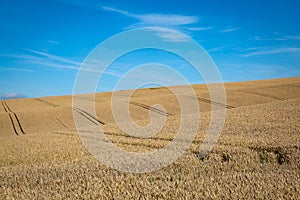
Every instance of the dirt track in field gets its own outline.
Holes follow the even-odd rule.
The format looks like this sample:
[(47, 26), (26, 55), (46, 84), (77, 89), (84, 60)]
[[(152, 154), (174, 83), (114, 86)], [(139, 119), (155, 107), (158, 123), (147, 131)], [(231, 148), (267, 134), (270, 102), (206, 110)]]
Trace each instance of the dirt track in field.
[[(0, 112), (0, 198), (33, 199), (63, 199), (67, 198), (110, 199), (179, 199), (242, 199), (298, 199), (300, 194), (300, 78), (288, 78), (260, 81), (255, 81), (225, 84), (227, 99), (226, 105), (211, 100), (206, 85), (193, 85), (201, 113), (201, 123), (196, 136), (188, 151), (173, 164), (155, 172), (143, 174), (130, 174), (122, 173), (107, 167), (93, 158), (84, 147), (77, 135), (73, 119), (73, 114), (90, 124), (101, 127), (109, 139), (117, 146), (126, 150), (136, 152), (149, 152), (158, 150), (172, 141), (179, 127), (181, 114), (179, 102), (167, 87), (136, 90), (127, 102), (131, 117), (137, 124), (144, 125), (149, 123), (149, 113), (153, 113), (155, 118), (166, 117), (165, 125), (161, 131), (152, 137), (142, 139), (131, 136), (122, 131), (115, 123), (111, 109), (111, 93), (97, 93), (94, 100), (87, 95), (78, 97), (84, 102), (95, 103), (96, 116), (86, 110), (72, 106), (72, 96), (35, 98), (31, 99), (2, 100)], [(203, 160), (197, 159), (197, 154), (202, 143), (210, 121), (210, 113), (211, 105), (227, 109), (227, 113), (225, 125), (217, 144), (209, 155)], [(154, 106), (159, 103), (165, 110)], [(121, 91), (120, 95), (126, 95), (127, 91)], [(177, 88), (184, 90), (184, 86)]]

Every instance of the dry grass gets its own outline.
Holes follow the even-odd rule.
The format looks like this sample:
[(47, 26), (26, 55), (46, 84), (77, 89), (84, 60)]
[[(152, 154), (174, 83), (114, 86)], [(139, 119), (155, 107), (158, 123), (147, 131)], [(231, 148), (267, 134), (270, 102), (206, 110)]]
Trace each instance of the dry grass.
[[(225, 126), (217, 144), (211, 153), (202, 161), (198, 160), (197, 153), (202, 142), (210, 119), (210, 103), (199, 100), (200, 106), (203, 112), (201, 118), (201, 126), (191, 147), (181, 158), (171, 165), (153, 173), (143, 174), (125, 174), (108, 168), (93, 158), (85, 149), (75, 131), (73, 122), (70, 97), (51, 97), (38, 99), (6, 100), (0, 111), (0, 199), (97, 199), (179, 199), (298, 199), (300, 194), (300, 78), (259, 81), (226, 84), (228, 99), (227, 104), (236, 108), (228, 109)], [(159, 103), (165, 106), (167, 112), (171, 113), (162, 132), (150, 139), (139, 139), (131, 137), (122, 132), (114, 123), (110, 110), (110, 93), (96, 94), (96, 105), (98, 118), (104, 121), (106, 125), (101, 125), (109, 139), (118, 146), (129, 151), (138, 152), (153, 151), (164, 146), (172, 139), (180, 121), (179, 117), (178, 104), (166, 87), (157, 89), (145, 89), (137, 91), (130, 100), (148, 105)], [(132, 105), (131, 114), (138, 123), (145, 124), (148, 120), (148, 109)], [(202, 85), (193, 86), (197, 92), (198, 97), (207, 99), (207, 88)], [(16, 114), (22, 128), (26, 134), (22, 134), (15, 118), (13, 120), (18, 136), (16, 134), (9, 117)]]

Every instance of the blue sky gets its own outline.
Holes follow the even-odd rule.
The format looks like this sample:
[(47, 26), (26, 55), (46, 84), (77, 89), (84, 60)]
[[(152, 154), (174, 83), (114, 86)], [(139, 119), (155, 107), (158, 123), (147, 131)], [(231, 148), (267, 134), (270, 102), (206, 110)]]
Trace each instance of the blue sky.
[[(18, 0), (10, 1), (0, 1), (0, 98), (34, 97), (72, 94), (74, 82), (79, 68), (87, 55), (102, 41), (118, 33), (135, 28), (148, 27), (161, 27), (173, 29), (188, 35), (201, 44), (208, 52), (218, 67), (225, 82), (300, 76), (300, 1), (294, 0), (249, 0), (237, 1), (233, 0), (221, 1), (214, 0), (208, 1), (194, 0), (179, 1), (173, 0), (156, 1), (150, 0), (131, 1), (67, 0)], [(108, 91), (113, 89), (113, 83), (125, 68), (149, 62), (160, 62), (179, 69), (188, 76), (192, 83), (202, 83), (201, 79), (194, 77), (193, 71), (176, 56), (157, 51), (141, 51), (129, 55), (114, 62), (113, 73), (106, 77), (107, 85), (98, 85), (99, 91)], [(168, 34), (169, 39), (178, 42), (176, 36)]]

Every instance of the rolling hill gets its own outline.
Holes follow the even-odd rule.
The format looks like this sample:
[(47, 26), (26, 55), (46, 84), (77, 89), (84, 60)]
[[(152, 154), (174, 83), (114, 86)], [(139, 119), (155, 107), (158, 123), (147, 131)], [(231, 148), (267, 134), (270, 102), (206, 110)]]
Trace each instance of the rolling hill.
[[(291, 78), (231, 83), (225, 83), (227, 99), (226, 104), (212, 101), (206, 85), (192, 85), (200, 108), (201, 123), (196, 136), (192, 144), (185, 154), (172, 164), (155, 172), (138, 174), (122, 173), (109, 168), (95, 159), (85, 148), (77, 134), (73, 118), (73, 112), (86, 122), (101, 127), (106, 135), (115, 145), (128, 151), (137, 152), (156, 151), (171, 142), (180, 123), (180, 105), (175, 95), (166, 87), (142, 89), (136, 90), (128, 101), (131, 118), (138, 124), (143, 125), (150, 123), (149, 114), (157, 118), (166, 117), (165, 125), (161, 132), (149, 138), (137, 138), (126, 134), (116, 125), (111, 108), (111, 98), (113, 93), (95, 93), (95, 99), (91, 99), (89, 95), (77, 96), (84, 102), (89, 102), (95, 104), (96, 116), (85, 110), (72, 106), (72, 96), (64, 96), (6, 100), (1, 100), (0, 113), (0, 195), (1, 199), (11, 198), (24, 199), (94, 198), (111, 199), (127, 199), (138, 198), (173, 199), (177, 198), (198, 199), (238, 199), (242, 198), (251, 199), (261, 198), (276, 199), (298, 199), (300, 194), (300, 78)], [(210, 121), (211, 105), (227, 109), (226, 121), (222, 132), (217, 144), (209, 155), (205, 159), (199, 160), (197, 154), (202, 143)], [(121, 95), (132, 91), (118, 91)], [(184, 86), (175, 86), (178, 88), (184, 90)], [(159, 103), (161, 107), (152, 106)]]

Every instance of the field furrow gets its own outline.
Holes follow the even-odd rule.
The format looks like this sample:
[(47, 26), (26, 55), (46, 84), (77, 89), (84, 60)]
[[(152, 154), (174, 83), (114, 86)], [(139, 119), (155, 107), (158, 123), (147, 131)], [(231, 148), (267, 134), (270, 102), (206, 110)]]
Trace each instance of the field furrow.
[(135, 102), (129, 102), (132, 104), (143, 108), (157, 113), (165, 116), (172, 116), (172, 114), (168, 113), (158, 109), (151, 106), (146, 105), (141, 103)]
[(16, 113), (13, 113), (13, 115), (16, 121), (17, 125), (16, 127), (18, 127), (19, 131), (24, 134), (25, 134), (24, 130), (23, 129), (19, 119)]
[(19, 119), (16, 113), (12, 112), (12, 111), (5, 101), (2, 101), (2, 104), (4, 109), (6, 113), (8, 113), (9, 118), (11, 123), (12, 129), (13, 127), (14, 132), (16, 135), (25, 134), (24, 130), (23, 129)]
[(4, 106), (4, 101), (0, 102), (2, 103), (3, 108), (6, 113), (8, 113), (8, 111), (5, 105)]
[(34, 100), (41, 102), (50, 106), (51, 107), (58, 107), (59, 105), (52, 103), (43, 99), (40, 99), (38, 98)]
[(226, 105), (218, 102), (203, 98), (198, 97), (197, 99), (200, 101), (211, 104), (221, 107), (224, 107), (228, 109), (236, 108), (234, 106)]
[(71, 109), (77, 112), (83, 116), (91, 122), (97, 125), (104, 125), (105, 123), (93, 116), (87, 112), (81, 109), (74, 107), (71, 108)]
[(283, 100), (285, 99), (272, 95), (263, 93), (255, 91), (246, 91), (244, 92), (248, 93), (260, 96), (269, 98), (282, 101)]
[(68, 127), (61, 121), (63, 120), (60, 120), (57, 116), (56, 119), (62, 126), (68, 130)]
[(12, 112), (10, 108), (7, 104), (6, 101), (1, 102), (4, 104), (2, 105), (6, 108), (4, 108), (6, 112), (10, 112), (11, 113)]
[(9, 117), (13, 128), (15, 134), (18, 135), (19, 135), (19, 134), (16, 127), (11, 113), (9, 113)]

